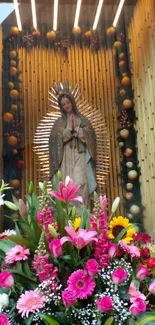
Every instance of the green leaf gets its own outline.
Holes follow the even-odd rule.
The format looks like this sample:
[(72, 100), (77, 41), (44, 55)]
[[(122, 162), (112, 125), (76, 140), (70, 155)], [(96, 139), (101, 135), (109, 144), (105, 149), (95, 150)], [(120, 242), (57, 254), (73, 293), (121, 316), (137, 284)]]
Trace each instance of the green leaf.
[(33, 192), (32, 197), (32, 204), (35, 210), (35, 215), (36, 213), (39, 209), (39, 200), (35, 192), (34, 194)]
[(12, 193), (12, 197), (13, 201), (19, 211), (19, 201)]
[(24, 320), (24, 324), (27, 325), (31, 325), (34, 315), (33, 313), (29, 318)]
[(114, 319), (115, 318), (111, 317), (107, 319), (105, 323), (104, 321), (104, 325), (112, 325), (114, 321)]
[(137, 321), (136, 322), (137, 325), (154, 325), (155, 323), (155, 312), (144, 312), (146, 313), (141, 313), (141, 315), (139, 316)]
[(24, 239), (22, 236), (17, 236), (13, 235), (11, 236), (10, 237), (11, 241), (15, 242), (17, 244), (22, 246), (26, 246), (26, 247), (31, 249), (34, 250), (37, 248), (37, 244), (36, 246), (32, 241)]
[(15, 246), (15, 243), (9, 239), (4, 239), (0, 241), (0, 250), (4, 252), (5, 253), (7, 253), (10, 249), (11, 248)]
[(18, 211), (18, 209), (15, 204), (9, 201), (6, 201), (5, 199), (4, 203), (8, 208), (14, 211)]
[(60, 325), (60, 323), (59, 323), (52, 317), (48, 315), (44, 314), (39, 314), (40, 318), (43, 320), (46, 325)]
[(126, 233), (131, 226), (132, 228), (132, 225), (128, 225), (130, 226), (125, 227), (118, 235), (115, 240), (117, 243), (121, 240)]
[(24, 261), (22, 264), (23, 272), (25, 275), (31, 278), (33, 275), (31, 270), (27, 261)]
[(83, 205), (82, 214), (80, 226), (80, 228), (84, 229), (88, 229), (90, 228), (89, 219), (89, 215), (90, 213), (88, 209), (84, 206)]

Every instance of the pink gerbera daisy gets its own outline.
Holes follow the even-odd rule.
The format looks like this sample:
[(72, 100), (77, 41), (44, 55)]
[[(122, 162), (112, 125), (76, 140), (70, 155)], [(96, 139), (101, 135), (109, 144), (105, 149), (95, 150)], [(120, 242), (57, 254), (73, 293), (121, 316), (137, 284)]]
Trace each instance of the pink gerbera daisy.
[(76, 298), (82, 299), (86, 299), (87, 297), (92, 295), (93, 292), (95, 287), (95, 283), (92, 277), (89, 276), (86, 271), (79, 269), (71, 274), (68, 280), (68, 290), (74, 293)]
[(119, 243), (122, 249), (129, 254), (130, 254), (131, 258), (136, 257), (140, 258), (138, 257), (140, 257), (140, 252), (138, 248), (134, 245), (127, 245), (127, 244), (124, 240), (120, 240), (122, 241), (119, 241)]
[(44, 307), (45, 299), (45, 298), (39, 290), (34, 290), (36, 291), (31, 290), (29, 291), (25, 291), (25, 293), (21, 295), (17, 302), (16, 308), (18, 309), (21, 316), (22, 317), (26, 316), (28, 319), (29, 313), (33, 313), (37, 312), (42, 308)]
[(10, 252), (6, 253), (5, 262), (9, 264), (12, 264), (18, 261), (26, 260), (28, 259), (28, 255), (30, 255), (30, 250), (26, 248), (21, 246), (22, 245), (17, 245), (13, 247), (8, 251)]

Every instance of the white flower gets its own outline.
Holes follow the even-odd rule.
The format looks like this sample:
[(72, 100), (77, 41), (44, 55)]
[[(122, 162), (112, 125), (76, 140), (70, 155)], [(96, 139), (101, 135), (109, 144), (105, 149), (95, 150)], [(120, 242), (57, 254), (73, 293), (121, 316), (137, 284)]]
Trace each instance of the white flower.
[(5, 230), (2, 234), (7, 236), (16, 235), (16, 231), (7, 229), (8, 230)]
[(8, 307), (9, 303), (9, 298), (7, 294), (3, 293), (4, 294), (0, 294), (0, 314), (2, 310), (2, 308), (4, 308)]
[(4, 202), (3, 197), (6, 195), (4, 194), (0, 194), (0, 206), (4, 205)]

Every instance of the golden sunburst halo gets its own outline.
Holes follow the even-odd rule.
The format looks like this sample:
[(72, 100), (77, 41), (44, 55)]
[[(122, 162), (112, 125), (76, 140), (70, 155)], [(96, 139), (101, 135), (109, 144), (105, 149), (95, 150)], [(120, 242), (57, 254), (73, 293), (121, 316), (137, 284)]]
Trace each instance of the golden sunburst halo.
[(81, 217), (76, 217), (74, 221), (73, 222), (73, 227), (75, 231), (79, 231), (78, 230), (80, 226), (81, 221)]
[(127, 218), (120, 216), (116, 217), (112, 217), (114, 218), (110, 221), (108, 233), (108, 237), (111, 239), (115, 239), (123, 229), (129, 226), (131, 227), (128, 229), (123, 237), (123, 239), (126, 243), (130, 243), (133, 239), (133, 236), (135, 232), (135, 230), (132, 224), (132, 223), (129, 222), (129, 218), (128, 220)]

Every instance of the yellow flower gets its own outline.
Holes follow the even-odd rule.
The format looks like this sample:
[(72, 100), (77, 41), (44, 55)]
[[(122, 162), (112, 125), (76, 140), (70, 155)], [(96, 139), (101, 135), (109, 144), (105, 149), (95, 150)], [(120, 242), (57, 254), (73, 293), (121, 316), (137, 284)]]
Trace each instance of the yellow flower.
[(120, 216), (116, 217), (114, 217), (110, 222), (108, 233), (108, 237), (111, 239), (115, 239), (122, 230), (127, 227), (130, 226), (130, 228), (128, 229), (123, 237), (123, 239), (126, 243), (130, 243), (133, 239), (133, 235), (135, 232), (135, 230), (133, 226), (129, 221), (127, 218)]
[(74, 221), (73, 222), (73, 227), (76, 232), (78, 229), (79, 229), (81, 221), (81, 217), (76, 217)]

